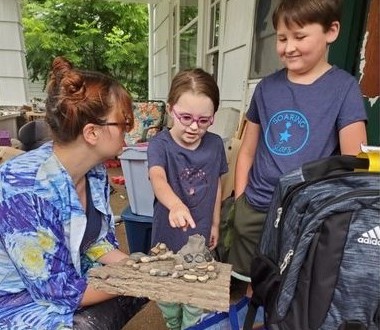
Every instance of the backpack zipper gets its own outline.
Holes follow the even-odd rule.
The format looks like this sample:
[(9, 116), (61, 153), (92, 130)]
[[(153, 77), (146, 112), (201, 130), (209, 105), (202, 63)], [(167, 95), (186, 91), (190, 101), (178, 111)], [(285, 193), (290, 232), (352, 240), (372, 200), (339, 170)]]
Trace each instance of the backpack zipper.
[(277, 228), (278, 228), (278, 227), (281, 217), (283, 211), (283, 207), (279, 207), (277, 210), (277, 215), (274, 223), (274, 227)]
[(285, 270), (290, 262), (290, 260), (291, 260), (294, 253), (294, 250), (290, 249), (285, 256), (285, 257), (280, 267), (280, 275), (282, 275), (282, 274)]

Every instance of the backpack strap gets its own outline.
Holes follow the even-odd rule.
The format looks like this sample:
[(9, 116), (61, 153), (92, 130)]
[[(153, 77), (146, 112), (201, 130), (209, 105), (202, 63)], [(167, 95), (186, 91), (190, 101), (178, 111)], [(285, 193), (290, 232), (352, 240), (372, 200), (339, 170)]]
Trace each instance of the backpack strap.
[(362, 323), (360, 321), (350, 320), (351, 321), (346, 321), (339, 326), (338, 330), (367, 330), (367, 327)]
[(340, 155), (338, 156), (332, 156), (315, 161), (307, 163), (302, 166), (302, 173), (305, 181), (317, 180), (336, 173), (348, 172), (352, 172), (358, 169), (362, 169), (369, 170), (369, 158), (359, 158), (354, 156), (344, 155)]
[(243, 330), (252, 330), (253, 325), (256, 317), (257, 311), (260, 306), (260, 302), (256, 299), (255, 300), (255, 296), (253, 295), (249, 302), (248, 307), (248, 308), (244, 323)]

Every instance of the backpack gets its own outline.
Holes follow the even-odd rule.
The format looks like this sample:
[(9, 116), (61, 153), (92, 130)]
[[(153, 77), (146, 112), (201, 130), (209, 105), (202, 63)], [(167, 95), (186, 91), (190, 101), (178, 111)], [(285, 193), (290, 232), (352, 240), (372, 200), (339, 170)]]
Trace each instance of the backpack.
[(267, 216), (260, 242), (254, 253), (251, 268), (251, 277), (253, 294), (245, 321), (244, 330), (252, 329), (252, 325), (258, 306), (264, 306), (265, 314), (265, 325), (268, 330), (303, 330), (312, 329), (331, 330), (335, 329), (344, 330), (380, 329), (380, 297), (380, 173), (354, 170), (369, 168), (369, 159), (350, 156), (332, 156), (321, 160), (305, 164), (298, 169), (281, 177), (275, 190)]
[(221, 209), (219, 231), (219, 237), (218, 242), (216, 248), (212, 252), (213, 256), (216, 261), (224, 263), (228, 263), (228, 257), (230, 248), (232, 244), (233, 236), (233, 227), (235, 204), (234, 192), (231, 195), (222, 201), (221, 205)]

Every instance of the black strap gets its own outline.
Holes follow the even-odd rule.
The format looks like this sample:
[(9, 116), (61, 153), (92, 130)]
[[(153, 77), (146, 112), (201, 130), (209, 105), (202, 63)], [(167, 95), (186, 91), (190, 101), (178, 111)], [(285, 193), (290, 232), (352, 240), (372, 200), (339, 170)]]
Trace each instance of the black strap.
[(302, 171), (305, 181), (308, 181), (320, 179), (332, 174), (342, 172), (352, 172), (356, 169), (369, 169), (369, 160), (365, 158), (358, 158), (354, 156), (344, 155), (340, 155), (338, 156), (332, 156), (315, 161), (306, 163), (302, 166)]
[(100, 233), (102, 224), (102, 216), (100, 211), (95, 208), (92, 197), (89, 182), (86, 177), (86, 196), (87, 200), (86, 213), (87, 221), (84, 235), (81, 242), (80, 249), (81, 253), (85, 253), (90, 246), (96, 241)]
[(367, 330), (367, 328), (364, 324), (359, 321), (355, 320), (348, 320), (350, 321), (345, 321), (339, 326), (338, 330)]
[(73, 330), (109, 330), (122, 329), (131, 318), (138, 313), (149, 300), (146, 298), (138, 298), (127, 296), (121, 296), (93, 305), (85, 307), (76, 311), (73, 320)]
[(260, 306), (260, 304), (253, 298), (251, 298), (249, 304), (248, 303), (248, 308), (244, 323), (243, 330), (252, 330), (253, 325), (256, 317), (257, 311), (257, 310)]

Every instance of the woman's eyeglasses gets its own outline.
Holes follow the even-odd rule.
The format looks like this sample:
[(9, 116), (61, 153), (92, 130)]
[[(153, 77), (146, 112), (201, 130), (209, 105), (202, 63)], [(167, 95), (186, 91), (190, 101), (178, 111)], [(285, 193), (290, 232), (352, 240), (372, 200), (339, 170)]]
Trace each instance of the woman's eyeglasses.
[(190, 126), (195, 122), (197, 123), (198, 127), (203, 129), (207, 128), (211, 125), (212, 125), (214, 120), (214, 116), (207, 116), (196, 118), (195, 118), (190, 114), (178, 114), (173, 106), (172, 110), (175, 116), (180, 122), (182, 124), (185, 126)]
[(127, 131), (131, 129), (131, 123), (130, 119), (127, 119), (123, 122), (110, 122), (100, 123), (97, 125), (102, 126), (120, 126)]

